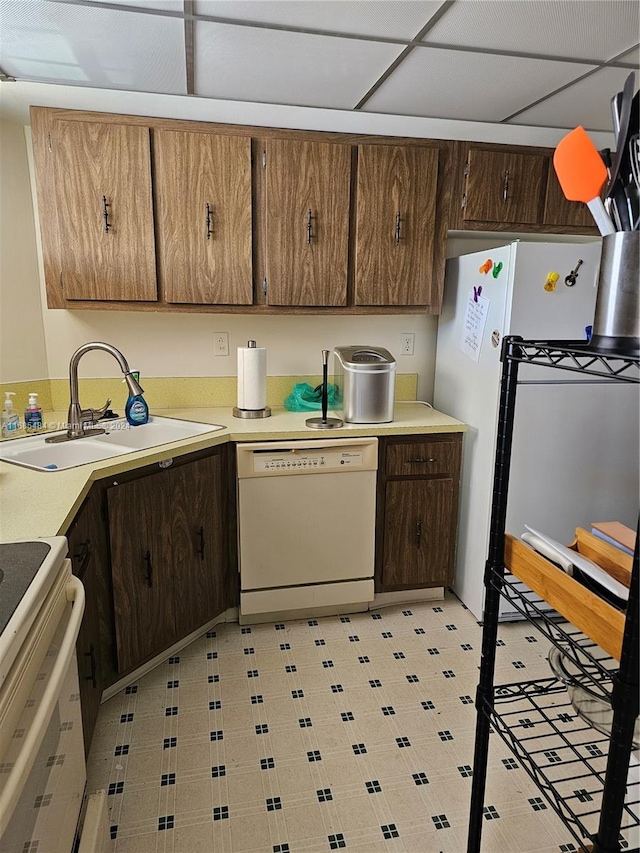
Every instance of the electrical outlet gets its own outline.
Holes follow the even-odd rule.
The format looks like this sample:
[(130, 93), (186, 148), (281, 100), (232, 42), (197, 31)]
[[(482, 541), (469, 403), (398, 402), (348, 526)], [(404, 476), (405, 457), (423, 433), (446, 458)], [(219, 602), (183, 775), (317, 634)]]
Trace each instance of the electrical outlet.
[(414, 351), (415, 333), (403, 333), (401, 337), (401, 342), (400, 355), (413, 355)]
[(214, 333), (214, 356), (229, 356), (229, 340), (227, 332)]

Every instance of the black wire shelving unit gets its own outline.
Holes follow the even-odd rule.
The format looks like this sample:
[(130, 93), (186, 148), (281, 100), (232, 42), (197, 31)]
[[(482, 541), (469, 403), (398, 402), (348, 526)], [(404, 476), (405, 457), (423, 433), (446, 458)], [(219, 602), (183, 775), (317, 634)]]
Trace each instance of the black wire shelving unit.
[[(640, 358), (593, 349), (585, 342), (524, 340), (514, 335), (503, 338), (500, 404), (489, 548), (484, 577), (485, 603), (480, 674), (475, 703), (477, 716), (467, 853), (480, 853), (490, 732), (497, 731), (576, 841), (580, 850), (604, 853), (637, 850), (640, 836), (640, 765), (630, 765), (634, 725), (639, 711), (638, 684), (639, 650), (638, 619), (638, 543), (637, 539), (619, 663), (571, 624), (538, 607), (539, 598), (505, 568), (505, 528), (511, 451), (519, 365), (524, 363), (588, 374), (621, 382), (640, 383)], [(610, 735), (602, 734), (578, 716), (564, 685), (554, 677), (532, 681), (499, 685), (494, 684), (499, 605), (501, 595), (572, 661), (591, 690), (611, 702), (614, 716)]]

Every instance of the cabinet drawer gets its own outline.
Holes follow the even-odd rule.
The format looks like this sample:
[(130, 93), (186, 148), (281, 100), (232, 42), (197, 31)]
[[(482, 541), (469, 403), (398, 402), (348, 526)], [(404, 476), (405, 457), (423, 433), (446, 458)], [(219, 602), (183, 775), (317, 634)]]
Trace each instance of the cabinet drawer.
[(385, 474), (395, 476), (447, 474), (455, 474), (458, 469), (459, 448), (457, 442), (449, 441), (430, 441), (426, 442), (405, 442), (387, 445), (386, 453)]

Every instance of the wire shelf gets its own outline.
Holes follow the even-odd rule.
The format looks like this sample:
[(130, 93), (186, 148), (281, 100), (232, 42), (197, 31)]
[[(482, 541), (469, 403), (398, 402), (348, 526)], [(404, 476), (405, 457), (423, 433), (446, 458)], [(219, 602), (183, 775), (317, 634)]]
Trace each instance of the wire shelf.
[[(577, 715), (564, 686), (555, 677), (534, 681), (494, 686), (494, 708), (486, 699), (480, 708), (579, 844), (595, 840), (599, 820), (609, 744), (609, 738), (591, 727)], [(636, 850), (640, 845), (640, 767), (637, 750), (632, 756), (627, 783), (620, 837), (621, 850)]]
[(500, 590), (511, 606), (529, 621), (579, 669), (581, 682), (595, 693), (610, 701), (612, 690), (612, 675), (618, 670), (618, 663), (604, 652), (600, 647), (576, 628), (542, 603), (539, 597), (522, 582), (506, 571), (503, 581), (495, 569), (491, 575), (491, 585)]
[(640, 357), (619, 355), (592, 348), (585, 342), (561, 341), (551, 341), (543, 342), (522, 340), (512, 335), (506, 339), (505, 359), (513, 362), (537, 364), (543, 366), (614, 379), (625, 382), (640, 383)]

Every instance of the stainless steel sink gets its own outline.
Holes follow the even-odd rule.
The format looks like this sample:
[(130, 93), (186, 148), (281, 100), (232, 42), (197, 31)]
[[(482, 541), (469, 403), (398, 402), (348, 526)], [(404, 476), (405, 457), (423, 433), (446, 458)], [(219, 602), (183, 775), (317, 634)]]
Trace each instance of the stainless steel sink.
[(221, 425), (200, 423), (170, 418), (151, 416), (147, 424), (131, 427), (124, 418), (100, 423), (100, 427), (106, 430), (105, 434), (50, 444), (44, 440), (52, 434), (20, 438), (0, 444), (0, 460), (39, 471), (59, 471), (107, 459), (224, 429)]

